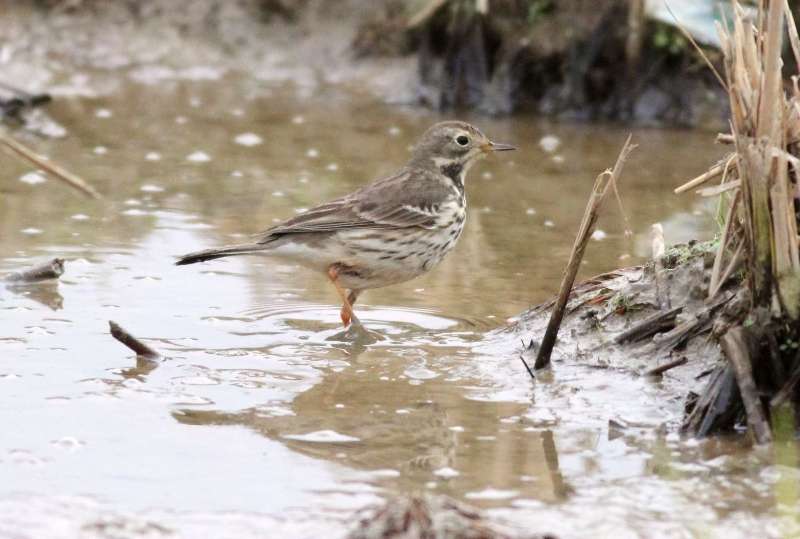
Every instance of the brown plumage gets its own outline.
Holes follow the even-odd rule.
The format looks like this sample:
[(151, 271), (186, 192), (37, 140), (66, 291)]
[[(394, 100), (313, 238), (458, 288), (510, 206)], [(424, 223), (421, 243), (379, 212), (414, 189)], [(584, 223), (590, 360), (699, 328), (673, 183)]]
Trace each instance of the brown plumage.
[(411, 160), (396, 174), (370, 183), (350, 194), (313, 208), (265, 231), (253, 243), (233, 245), (184, 255), (175, 264), (182, 265), (236, 255), (253, 254), (282, 257), (327, 274), (342, 298), (342, 321), (347, 326), (353, 316), (352, 306), (361, 291), (406, 281), (430, 270), (452, 249), (461, 233), (466, 216), (465, 175), (473, 163), (490, 152), (515, 149), (507, 145), (493, 143), (475, 127), (463, 122), (451, 121), (437, 124), (428, 129), (412, 152)]

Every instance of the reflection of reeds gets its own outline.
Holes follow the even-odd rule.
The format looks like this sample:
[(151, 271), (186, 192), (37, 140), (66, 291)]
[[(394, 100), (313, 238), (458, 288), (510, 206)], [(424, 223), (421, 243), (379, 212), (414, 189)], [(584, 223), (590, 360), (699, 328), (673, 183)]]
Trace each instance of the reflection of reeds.
[[(702, 189), (701, 194), (726, 196), (727, 211), (710, 281), (709, 295), (712, 299), (742, 266), (747, 286), (743, 305), (720, 339), (741, 394), (749, 426), (757, 442), (771, 441), (771, 436), (767, 422), (769, 416), (761, 401), (761, 396), (783, 391), (792, 379), (784, 373), (798, 368), (798, 358), (778, 353), (777, 340), (790, 341), (797, 338), (796, 322), (800, 314), (800, 258), (798, 254), (798, 226), (795, 205), (799, 196), (800, 158), (800, 90), (797, 77), (793, 77), (791, 89), (784, 92), (781, 58), (784, 16), (788, 23), (791, 48), (800, 66), (800, 40), (787, 2), (761, 1), (756, 22), (748, 20), (740, 6), (735, 1), (732, 28), (719, 27), (731, 113), (731, 134), (722, 137), (723, 142), (732, 142), (735, 152), (707, 172), (676, 190), (682, 192), (721, 176), (719, 187)], [(756, 324), (744, 324), (747, 319)]]

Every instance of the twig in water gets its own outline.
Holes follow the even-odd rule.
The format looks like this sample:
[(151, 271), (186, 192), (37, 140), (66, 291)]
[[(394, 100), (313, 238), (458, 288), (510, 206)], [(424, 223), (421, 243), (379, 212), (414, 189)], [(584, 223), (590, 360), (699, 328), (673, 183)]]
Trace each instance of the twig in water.
[(109, 325), (111, 334), (114, 338), (133, 351), (139, 356), (151, 358), (155, 358), (160, 356), (160, 354), (150, 347), (129, 333), (123, 328), (113, 321), (109, 321)]
[(630, 152), (635, 146), (631, 145), (630, 134), (621, 150), (613, 170), (607, 170), (597, 177), (581, 223), (565, 273), (562, 279), (559, 295), (555, 306), (553, 310), (534, 365), (536, 370), (546, 367), (550, 362), (550, 358), (563, 317), (568, 299), (584, 253), (597, 221), (600, 207), (609, 188), (613, 187), (620, 175), (625, 160)]
[(522, 352), (520, 354), (520, 359), (533, 380), (535, 376), (524, 357), (526, 352), (531, 351), (536, 349), (537, 345), (533, 339), (527, 346), (524, 341), (524, 340), (521, 341), (523, 348)]
[(680, 357), (672, 361), (663, 364), (646, 371), (645, 376), (658, 376), (671, 369), (685, 364), (688, 362), (688, 358), (685, 356), (680, 356)]
[(99, 199), (103, 197), (89, 184), (85, 180), (53, 163), (48, 160), (6, 134), (0, 130), (0, 144), (4, 145), (25, 159), (33, 163), (46, 172), (63, 181), (72, 187), (95, 199)]
[(528, 372), (532, 379), (536, 379), (534, 373), (524, 358), (524, 357), (521, 353), (520, 355), (520, 359)]
[(55, 258), (47, 262), (26, 270), (14, 273), (6, 277), (6, 282), (19, 283), (31, 283), (54, 279), (58, 279), (64, 272), (64, 260), (60, 258)]

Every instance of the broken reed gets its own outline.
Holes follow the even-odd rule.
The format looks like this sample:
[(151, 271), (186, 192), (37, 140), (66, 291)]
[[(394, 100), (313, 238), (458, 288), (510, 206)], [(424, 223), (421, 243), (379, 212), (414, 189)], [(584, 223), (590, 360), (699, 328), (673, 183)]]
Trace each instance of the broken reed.
[[(587, 245), (595, 227), (601, 206), (609, 190), (614, 192), (626, 225), (628, 221), (622, 206), (617, 189), (617, 182), (621, 174), (623, 166), (629, 154), (636, 146), (631, 144), (632, 137), (629, 135), (620, 151), (614, 168), (603, 172), (596, 178), (591, 195), (588, 201), (576, 239), (566, 268), (561, 283), (558, 297), (552, 312), (540, 347), (538, 351), (534, 366), (535, 370), (544, 368), (549, 365), (552, 352), (574, 282)], [(523, 363), (531, 376), (534, 375), (523, 358)]]
[[(781, 57), (785, 21), (794, 58), (800, 66), (800, 43), (788, 2), (779, 0), (761, 0), (756, 21), (748, 20), (738, 2), (734, 1), (732, 27), (718, 25), (724, 59), (725, 81), (731, 108), (731, 133), (720, 135), (719, 141), (733, 144), (734, 151), (707, 172), (675, 190), (680, 193), (721, 177), (719, 185), (698, 190), (702, 196), (721, 196), (727, 205), (722, 232), (709, 286), (709, 299), (716, 297), (730, 277), (742, 270), (746, 284), (744, 307), (720, 337), (731, 374), (735, 376), (750, 431), (758, 443), (770, 442), (771, 434), (762, 396), (774, 393), (775, 382), (786, 385), (783, 365), (773, 365), (762, 359), (764, 342), (781, 335), (781, 327), (795, 327), (800, 316), (800, 258), (798, 254), (798, 226), (795, 205), (800, 193), (800, 90), (797, 76), (792, 77), (789, 91), (784, 90)], [(723, 384), (708, 384), (705, 401), (717, 401)], [(782, 358), (785, 363), (796, 363), (796, 358)], [(772, 378), (772, 388), (764, 383), (764, 378)], [(757, 322), (746, 327), (748, 319)], [(701, 417), (699, 423), (708, 423)]]

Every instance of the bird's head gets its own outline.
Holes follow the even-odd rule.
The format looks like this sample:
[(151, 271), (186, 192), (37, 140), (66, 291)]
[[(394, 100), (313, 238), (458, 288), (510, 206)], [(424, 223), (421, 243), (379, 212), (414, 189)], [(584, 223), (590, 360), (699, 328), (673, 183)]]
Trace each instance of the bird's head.
[(435, 124), (426, 131), (412, 152), (412, 163), (424, 167), (434, 167), (442, 171), (458, 169), (459, 173), (463, 174), (478, 160), (495, 151), (504, 151), (517, 149), (514, 146), (493, 142), (476, 127), (470, 124), (459, 121), (447, 121)]

